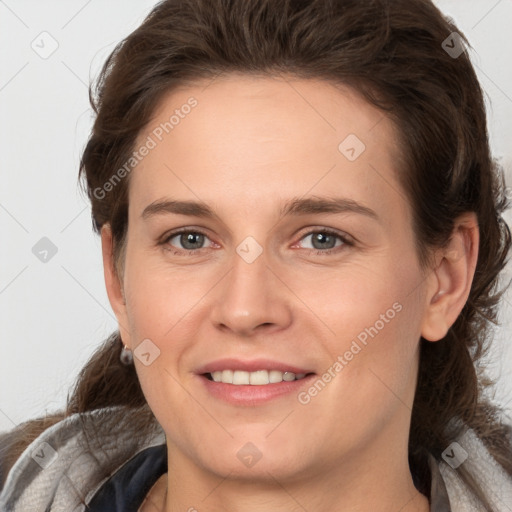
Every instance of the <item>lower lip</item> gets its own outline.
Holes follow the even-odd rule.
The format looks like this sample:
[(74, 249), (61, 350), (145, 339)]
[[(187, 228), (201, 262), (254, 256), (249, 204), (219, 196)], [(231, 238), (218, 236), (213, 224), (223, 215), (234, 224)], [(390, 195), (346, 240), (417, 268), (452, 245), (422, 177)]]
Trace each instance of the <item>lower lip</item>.
[(198, 375), (209, 394), (215, 397), (234, 405), (257, 405), (266, 403), (276, 398), (293, 394), (297, 395), (301, 389), (315, 377), (314, 373), (299, 380), (289, 381), (285, 381), (263, 385), (236, 385), (213, 381), (202, 375)]

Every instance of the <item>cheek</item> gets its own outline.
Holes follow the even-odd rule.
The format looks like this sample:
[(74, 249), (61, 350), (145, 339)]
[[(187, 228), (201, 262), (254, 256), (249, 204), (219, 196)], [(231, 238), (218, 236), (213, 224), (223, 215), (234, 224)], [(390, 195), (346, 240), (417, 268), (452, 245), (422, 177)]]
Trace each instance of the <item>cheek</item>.
[(418, 336), (417, 307), (412, 300), (392, 302), (393, 292), (384, 301), (368, 301), (366, 305), (346, 312), (335, 325), (336, 336), (328, 343), (327, 351), (331, 356), (322, 375), (300, 398), (310, 418), (324, 418), (327, 410), (331, 418), (330, 435), (343, 447), (355, 446), (360, 442), (369, 442), (377, 437), (379, 430), (389, 423), (396, 414), (399, 418), (409, 414), (412, 407), (417, 375)]
[[(332, 268), (303, 277), (296, 281), (297, 295), (301, 297), (319, 318), (325, 321), (335, 338), (344, 340), (356, 338), (360, 334), (363, 341), (369, 330), (373, 333), (377, 330), (379, 335), (395, 330), (403, 317), (416, 313), (419, 304), (414, 292), (416, 284), (420, 278), (413, 265), (408, 265), (397, 257), (383, 252), (365, 260), (353, 258), (348, 264), (336, 269)], [(407, 309), (407, 314), (401, 311)]]
[(332, 379), (336, 393), (353, 404), (380, 404), (393, 399), (394, 391), (399, 396), (404, 396), (415, 377), (417, 351), (420, 335), (421, 313), (420, 287), (415, 288), (421, 277), (414, 265), (404, 266), (397, 257), (371, 266), (352, 266), (349, 273), (338, 278), (324, 281), (321, 294), (315, 299), (319, 315), (328, 325), (332, 334), (326, 338), (326, 352), (330, 354), (331, 364), (339, 363), (330, 371), (337, 376)]
[(127, 259), (131, 257), (130, 271), (126, 273), (126, 286), (127, 310), (131, 323), (132, 332), (140, 336), (162, 340), (169, 337), (172, 331), (192, 311), (194, 307), (208, 291), (208, 283), (204, 278), (204, 273), (199, 272), (191, 267), (175, 269), (165, 263), (165, 258), (146, 257), (142, 251), (131, 256), (127, 255)]

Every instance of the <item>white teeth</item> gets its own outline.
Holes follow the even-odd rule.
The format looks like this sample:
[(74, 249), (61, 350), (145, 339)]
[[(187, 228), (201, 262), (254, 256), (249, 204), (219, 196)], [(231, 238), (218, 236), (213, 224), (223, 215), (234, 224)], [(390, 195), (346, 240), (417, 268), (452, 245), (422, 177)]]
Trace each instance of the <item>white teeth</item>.
[(225, 370), (221, 371), (215, 371), (210, 374), (213, 380), (213, 381), (237, 385), (265, 385), (271, 383), (278, 383), (283, 381), (288, 381), (299, 380), (305, 377), (305, 373), (296, 374), (292, 372), (284, 372), (273, 370), (260, 370), (253, 372), (249, 372), (237, 370)]
[(233, 376), (234, 372), (231, 370), (224, 370), (221, 372), (221, 378), (222, 382), (233, 382)]
[(262, 370), (258, 371), (249, 373), (249, 381), (251, 385), (264, 385), (269, 383), (269, 379), (268, 372), (267, 370)]
[(273, 370), (272, 369), (269, 373), (269, 382), (272, 383), (278, 383), (282, 381), (283, 379), (283, 373), (279, 371)]
[(246, 385), (250, 384), (250, 377), (249, 372), (241, 371), (234, 371), (232, 382), (232, 384), (241, 385)]

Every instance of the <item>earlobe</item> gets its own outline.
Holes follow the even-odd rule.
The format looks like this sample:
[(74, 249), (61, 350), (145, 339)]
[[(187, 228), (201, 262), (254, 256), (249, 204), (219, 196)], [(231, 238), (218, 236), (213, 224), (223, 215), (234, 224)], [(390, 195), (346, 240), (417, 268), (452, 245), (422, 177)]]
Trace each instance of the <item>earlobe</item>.
[(455, 322), (463, 308), (469, 296), (476, 266), (478, 254), (479, 238), (478, 224), (475, 212), (468, 212), (458, 218), (448, 245), (444, 248), (439, 250), (439, 262), (428, 279), (425, 309), (421, 334), (423, 338), (429, 341), (438, 341), (446, 336), (449, 329)]
[(129, 344), (128, 333), (123, 326), (127, 325), (126, 318), (126, 304), (123, 287), (115, 268), (113, 254), (113, 241), (111, 229), (109, 224), (105, 224), (101, 229), (101, 234), (102, 252), (104, 275), (106, 289), (110, 304), (115, 314), (118, 321), (122, 339), (127, 344)]

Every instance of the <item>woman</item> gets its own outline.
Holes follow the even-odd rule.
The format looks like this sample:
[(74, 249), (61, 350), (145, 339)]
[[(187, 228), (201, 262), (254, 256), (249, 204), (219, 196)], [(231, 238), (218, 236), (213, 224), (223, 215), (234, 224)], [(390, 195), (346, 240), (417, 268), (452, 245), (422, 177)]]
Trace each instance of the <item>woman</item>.
[(314, 0), (297, 2), (261, 0), (167, 0), (157, 5), (141, 26), (117, 47), (105, 64), (92, 100), (97, 116), (80, 165), (91, 202), (94, 228), (101, 234), (106, 288), (120, 327), (89, 360), (63, 413), (26, 423), (2, 437), (1, 510), (176, 511), (262, 510), (505, 511), (512, 507), (512, 430), (485, 393), (492, 384), (479, 370), (500, 296), (496, 284), (510, 247), (510, 233), (500, 215), (507, 205), (500, 173), (490, 154), (482, 93), (459, 31), (428, 0)]

